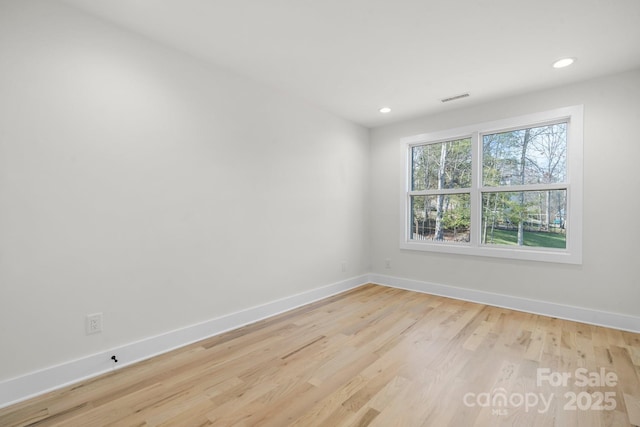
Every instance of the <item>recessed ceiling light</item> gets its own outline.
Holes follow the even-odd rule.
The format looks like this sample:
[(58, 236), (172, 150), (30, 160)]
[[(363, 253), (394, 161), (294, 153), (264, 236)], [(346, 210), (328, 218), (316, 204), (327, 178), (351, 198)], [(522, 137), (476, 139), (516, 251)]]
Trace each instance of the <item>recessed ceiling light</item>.
[(383, 107), (379, 109), (379, 112), (385, 114), (391, 112), (391, 108), (387, 107)]
[(575, 59), (573, 58), (562, 58), (564, 59), (557, 60), (557, 61), (553, 63), (553, 67), (556, 68), (563, 68), (568, 66), (574, 63)]

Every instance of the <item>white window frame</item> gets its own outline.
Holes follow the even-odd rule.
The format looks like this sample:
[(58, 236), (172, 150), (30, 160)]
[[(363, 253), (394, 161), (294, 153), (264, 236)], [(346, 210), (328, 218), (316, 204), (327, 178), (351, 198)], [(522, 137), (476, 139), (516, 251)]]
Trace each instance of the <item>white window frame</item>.
[[(402, 174), (400, 248), (408, 250), (430, 251), (443, 253), (574, 264), (582, 264), (582, 221), (583, 199), (583, 105), (577, 105), (495, 121), (488, 122), (447, 130), (402, 138)], [(562, 249), (503, 245), (483, 245), (480, 241), (480, 234), (482, 209), (481, 196), (483, 192), (536, 190), (535, 186), (482, 187), (482, 135), (512, 130), (541, 126), (559, 122), (567, 122), (567, 176), (565, 182), (558, 184), (544, 184), (540, 189), (567, 189), (567, 209), (566, 248)], [(472, 172), (470, 196), (471, 204), (471, 229), (470, 242), (459, 242), (453, 243), (433, 241), (412, 240), (410, 224), (411, 218), (411, 150), (413, 146), (446, 141), (458, 140), (471, 137), (472, 153)], [(447, 194), (458, 192), (446, 190)]]

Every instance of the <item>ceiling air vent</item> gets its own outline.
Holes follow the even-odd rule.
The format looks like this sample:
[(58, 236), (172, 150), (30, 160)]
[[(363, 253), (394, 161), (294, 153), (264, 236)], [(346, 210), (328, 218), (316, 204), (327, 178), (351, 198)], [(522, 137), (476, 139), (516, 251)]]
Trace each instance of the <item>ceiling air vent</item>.
[(441, 102), (445, 103), (467, 97), (471, 96), (468, 94), (470, 93), (459, 94), (461, 95), (452, 96), (447, 98), (441, 99)]

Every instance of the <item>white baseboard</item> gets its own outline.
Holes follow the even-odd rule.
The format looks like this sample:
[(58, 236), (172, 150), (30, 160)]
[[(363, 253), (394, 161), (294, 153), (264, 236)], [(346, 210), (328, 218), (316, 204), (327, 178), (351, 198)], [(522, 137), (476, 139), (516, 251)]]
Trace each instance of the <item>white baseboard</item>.
[[(226, 315), (201, 323), (189, 326), (71, 361), (0, 382), (0, 408), (19, 402), (74, 383), (94, 377), (113, 370), (116, 365), (118, 370), (123, 367), (198, 341), (290, 310), (366, 284), (369, 280), (368, 275), (363, 275), (270, 302)], [(110, 358), (115, 353), (118, 357), (118, 364), (114, 365)]]
[(414, 280), (370, 273), (369, 278), (371, 283), (441, 296), (489, 305), (569, 320), (638, 333), (640, 333), (640, 317), (573, 306), (500, 294)]
[(142, 340), (0, 382), (0, 408), (5, 407), (30, 398), (114, 370), (110, 358), (113, 353), (119, 357), (118, 369), (123, 367), (198, 341), (281, 313), (324, 298), (370, 283), (447, 297), (548, 316), (640, 333), (640, 317), (601, 311), (463, 288), (377, 274), (371, 274), (356, 277), (260, 305)]

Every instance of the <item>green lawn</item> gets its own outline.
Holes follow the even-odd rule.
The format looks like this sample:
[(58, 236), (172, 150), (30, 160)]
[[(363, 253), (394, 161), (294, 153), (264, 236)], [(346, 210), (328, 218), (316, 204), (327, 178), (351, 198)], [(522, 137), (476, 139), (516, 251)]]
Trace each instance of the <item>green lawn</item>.
[[(524, 246), (566, 249), (566, 234), (549, 232), (536, 232), (524, 231)], [(490, 231), (487, 232), (487, 243), (491, 244), (512, 245), (517, 245), (517, 230), (500, 230), (496, 229), (493, 233), (493, 241), (491, 240)]]

